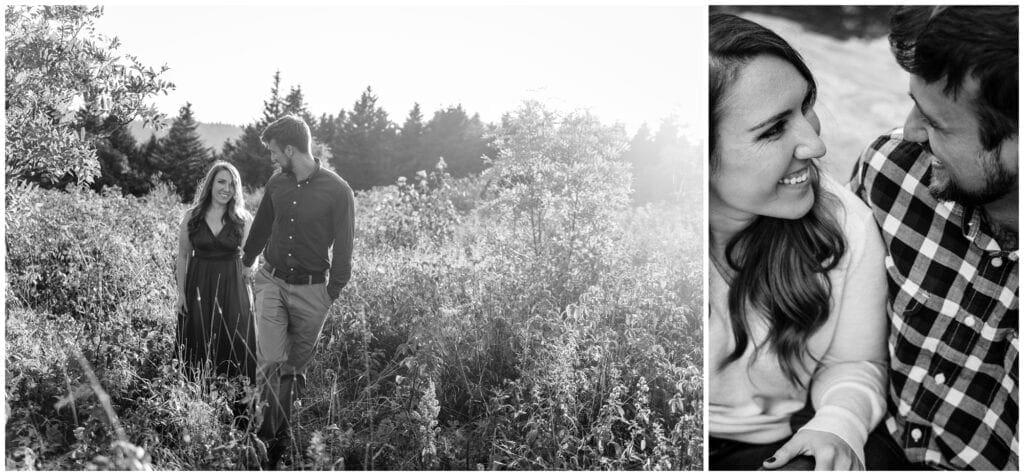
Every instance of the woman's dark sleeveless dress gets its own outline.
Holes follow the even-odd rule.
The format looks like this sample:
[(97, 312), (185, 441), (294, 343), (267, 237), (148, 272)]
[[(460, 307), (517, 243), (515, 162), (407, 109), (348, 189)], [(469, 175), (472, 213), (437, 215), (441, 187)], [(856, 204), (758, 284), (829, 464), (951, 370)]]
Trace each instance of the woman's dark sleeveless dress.
[(249, 376), (250, 383), (255, 383), (256, 355), (255, 326), (250, 288), (244, 283), (241, 260), (241, 231), (228, 222), (216, 237), (203, 218), (198, 226), (190, 226), (189, 237), (194, 251), (188, 262), (185, 291), (187, 312), (178, 316), (177, 344), (189, 369), (211, 368), (218, 374)]

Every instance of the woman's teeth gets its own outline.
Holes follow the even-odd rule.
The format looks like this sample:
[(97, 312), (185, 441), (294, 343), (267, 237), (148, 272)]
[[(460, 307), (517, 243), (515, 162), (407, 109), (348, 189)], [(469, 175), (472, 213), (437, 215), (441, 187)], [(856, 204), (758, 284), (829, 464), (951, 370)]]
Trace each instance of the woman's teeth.
[(778, 183), (789, 185), (794, 185), (806, 182), (809, 177), (809, 169), (804, 169), (804, 170), (793, 175), (788, 176), (782, 179), (780, 179)]

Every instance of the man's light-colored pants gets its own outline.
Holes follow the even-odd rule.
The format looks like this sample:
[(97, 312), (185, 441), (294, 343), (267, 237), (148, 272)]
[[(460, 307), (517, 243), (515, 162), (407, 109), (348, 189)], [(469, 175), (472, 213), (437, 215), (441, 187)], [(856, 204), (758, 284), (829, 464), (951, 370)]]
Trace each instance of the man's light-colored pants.
[(257, 318), (257, 381), (265, 399), (269, 404), (258, 436), (265, 439), (285, 437), (289, 430), (289, 416), (294, 396), (305, 384), (305, 371), (325, 322), (327, 312), (332, 302), (326, 290), (326, 283), (308, 284), (290, 284), (272, 275), (262, 266), (255, 277), (254, 296), (254, 305)]

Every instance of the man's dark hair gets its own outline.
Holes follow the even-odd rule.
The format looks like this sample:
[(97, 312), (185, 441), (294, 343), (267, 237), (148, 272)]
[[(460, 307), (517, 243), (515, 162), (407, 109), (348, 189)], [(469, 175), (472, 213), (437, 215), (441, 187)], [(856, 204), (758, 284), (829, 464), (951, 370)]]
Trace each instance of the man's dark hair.
[(265, 128), (260, 137), (261, 142), (265, 145), (269, 146), (272, 141), (276, 141), (279, 147), (283, 150), (285, 146), (290, 145), (302, 152), (307, 154), (310, 152), (311, 140), (311, 133), (308, 125), (299, 117), (295, 115), (287, 115), (276, 120)]
[(955, 99), (963, 87), (968, 75), (975, 77), (981, 86), (973, 104), (978, 118), (982, 145), (988, 150), (994, 150), (1006, 139), (1016, 136), (1018, 132), (1018, 6), (906, 6), (894, 8), (890, 18), (891, 30), (889, 41), (897, 61), (903, 69), (931, 84), (945, 78), (944, 94)]

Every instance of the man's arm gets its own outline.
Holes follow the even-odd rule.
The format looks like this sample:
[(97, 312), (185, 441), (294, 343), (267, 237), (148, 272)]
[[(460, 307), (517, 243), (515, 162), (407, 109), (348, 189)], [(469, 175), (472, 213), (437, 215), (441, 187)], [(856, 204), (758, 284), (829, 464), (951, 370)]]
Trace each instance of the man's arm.
[(863, 201), (870, 205), (864, 181), (867, 162), (874, 151), (872, 147), (867, 147), (862, 153), (854, 165), (848, 185), (849, 189)]
[(252, 266), (255, 260), (265, 247), (270, 236), (274, 220), (273, 199), (272, 201), (270, 183), (269, 181), (259, 205), (257, 213), (250, 227), (249, 233), (244, 239), (244, 246), (243, 265), (248, 268)]
[(332, 301), (337, 299), (341, 291), (349, 282), (351, 274), (354, 227), (354, 196), (351, 188), (345, 185), (343, 195), (343, 202), (333, 207), (334, 239), (332, 262), (330, 272), (330, 281), (327, 288), (328, 294)]

